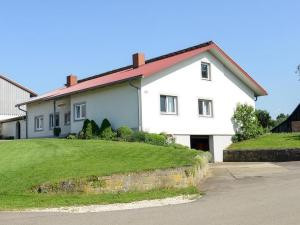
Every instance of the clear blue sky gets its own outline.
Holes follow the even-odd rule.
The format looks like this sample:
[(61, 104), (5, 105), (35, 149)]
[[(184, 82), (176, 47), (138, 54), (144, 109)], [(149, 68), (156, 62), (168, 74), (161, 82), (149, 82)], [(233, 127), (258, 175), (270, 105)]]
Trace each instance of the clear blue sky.
[(73, 73), (82, 78), (132, 63), (131, 54), (138, 51), (145, 52), (147, 58), (156, 56), (210, 40), (214, 41), (234, 59), (255, 79), (269, 92), (269, 96), (259, 98), (257, 106), (271, 112), (273, 116), (281, 112), (290, 113), (300, 101), (300, 82), (295, 72), (296, 67), (300, 62), (300, 2), (288, 0), (284, 1), (239, 1), (163, 0), (142, 1), (144, 0), (76, 1), (59, 0), (41, 1), (10, 1), (0, 0), (0, 74), (6, 75), (39, 93), (43, 93), (63, 85), (67, 74)]

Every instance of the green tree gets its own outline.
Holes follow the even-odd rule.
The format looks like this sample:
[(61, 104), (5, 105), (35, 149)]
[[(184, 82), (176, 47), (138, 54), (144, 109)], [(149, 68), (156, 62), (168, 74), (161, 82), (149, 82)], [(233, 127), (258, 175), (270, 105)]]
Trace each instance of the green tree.
[(275, 123), (274, 121), (274, 126), (276, 126), (283, 122), (284, 121), (289, 117), (289, 114), (280, 113), (276, 118)]
[(262, 134), (263, 134), (263, 129), (258, 120), (256, 115), (255, 110), (252, 106), (245, 104), (238, 104), (236, 109), (234, 113), (233, 120), (235, 123), (236, 133), (232, 140), (236, 142), (249, 139), (254, 138)]
[(267, 130), (271, 129), (274, 125), (274, 122), (268, 111), (264, 110), (257, 109), (256, 111), (255, 109), (255, 113), (259, 123), (263, 128)]

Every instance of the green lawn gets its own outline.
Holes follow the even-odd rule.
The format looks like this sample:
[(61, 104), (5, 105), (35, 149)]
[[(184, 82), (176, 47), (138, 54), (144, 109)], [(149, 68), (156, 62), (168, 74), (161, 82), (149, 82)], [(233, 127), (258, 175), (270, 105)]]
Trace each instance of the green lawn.
[(244, 150), (267, 149), (285, 149), (296, 148), (300, 148), (300, 133), (281, 133), (277, 134), (267, 134), (257, 138), (232, 144), (228, 149), (231, 150)]
[(145, 193), (130, 193), (97, 195), (77, 194), (53, 195), (55, 194), (38, 194), (30, 192), (31, 188), (36, 185), (47, 182), (55, 182), (71, 178), (78, 178), (96, 175), (97, 176), (133, 171), (152, 170), (150, 169), (177, 167), (195, 164), (195, 156), (199, 153), (194, 150), (178, 149), (167, 147), (163, 147), (139, 143), (113, 142), (109, 141), (93, 140), (39, 139), (33, 140), (7, 141), (0, 142), (0, 210), (9, 209), (33, 207), (42, 207), (59, 206), (79, 204), (88, 204), (122, 202), (167, 197), (183, 193), (193, 193), (198, 192), (192, 188), (181, 190), (156, 190)]

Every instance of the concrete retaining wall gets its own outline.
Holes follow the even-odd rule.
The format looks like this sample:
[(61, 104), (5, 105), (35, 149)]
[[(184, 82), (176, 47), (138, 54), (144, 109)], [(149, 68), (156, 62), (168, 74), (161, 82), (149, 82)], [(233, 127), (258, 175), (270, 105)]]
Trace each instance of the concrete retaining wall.
[(197, 186), (201, 180), (205, 177), (208, 171), (208, 164), (206, 159), (201, 165), (186, 167), (154, 170), (154, 171), (130, 173), (99, 177), (95, 176), (77, 180), (67, 180), (54, 184), (46, 183), (33, 188), (33, 191), (41, 193), (74, 192), (93, 193), (110, 193), (134, 191), (145, 191), (162, 188), (183, 188), (191, 186)]
[(281, 150), (225, 150), (223, 154), (224, 154), (224, 162), (274, 162), (295, 161), (300, 161), (300, 149), (283, 149)]

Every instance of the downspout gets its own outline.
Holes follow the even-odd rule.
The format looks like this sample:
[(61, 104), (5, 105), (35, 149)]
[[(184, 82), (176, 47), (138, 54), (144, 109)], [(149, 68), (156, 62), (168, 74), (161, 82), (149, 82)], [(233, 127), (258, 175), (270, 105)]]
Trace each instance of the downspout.
[(258, 96), (253, 96), (256, 98), (253, 100), (257, 101), (258, 100)]
[(53, 118), (53, 136), (55, 136), (54, 133), (54, 131), (56, 127), (56, 100), (53, 100), (53, 108), (54, 106), (53, 111), (54, 109)]
[(137, 90), (137, 94), (138, 106), (138, 130), (141, 131), (143, 130), (142, 125), (142, 107), (141, 92), (141, 88), (137, 86), (135, 86), (132, 82), (135, 80), (129, 80), (129, 85)]
[(25, 112), (25, 117), (26, 117), (25, 121), (26, 127), (26, 139), (28, 139), (28, 112), (26, 110), (19, 108), (22, 106), (18, 105), (18, 109), (21, 111)]

